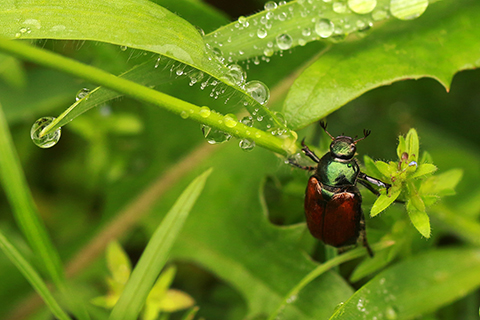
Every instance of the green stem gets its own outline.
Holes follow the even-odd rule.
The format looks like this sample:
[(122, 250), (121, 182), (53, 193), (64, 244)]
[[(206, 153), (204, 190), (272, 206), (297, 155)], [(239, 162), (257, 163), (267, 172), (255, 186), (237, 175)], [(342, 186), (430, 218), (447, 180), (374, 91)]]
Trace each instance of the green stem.
[[(296, 298), (301, 290), (315, 279), (330, 269), (339, 265), (343, 263), (357, 258), (365, 255), (366, 251), (364, 247), (359, 247), (337, 256), (334, 258), (325, 262), (314, 269), (309, 273), (293, 288), (289, 291), (287, 295), (283, 298), (281, 302), (277, 308), (270, 316), (267, 320), (275, 320), (279, 314), (289, 302), (288, 301)], [(381, 250), (394, 244), (394, 242), (390, 241), (389, 242), (385, 242), (377, 243), (371, 247), (376, 251)]]
[[(98, 84), (136, 99), (163, 108), (184, 118), (188, 118), (224, 132), (241, 139), (247, 139), (255, 141), (256, 145), (263, 147), (280, 154), (287, 155), (295, 153), (297, 149), (295, 142), (297, 137), (295, 132), (289, 131), (281, 138), (264, 131), (244, 125), (236, 120), (230, 121), (223, 115), (212, 111), (208, 113), (198, 106), (119, 77), (99, 69), (42, 49), (36, 48), (20, 42), (0, 37), (0, 50), (29, 61), (67, 73)], [(60, 116), (51, 124), (43, 130), (42, 135), (52, 132), (57, 129), (62, 116)]]

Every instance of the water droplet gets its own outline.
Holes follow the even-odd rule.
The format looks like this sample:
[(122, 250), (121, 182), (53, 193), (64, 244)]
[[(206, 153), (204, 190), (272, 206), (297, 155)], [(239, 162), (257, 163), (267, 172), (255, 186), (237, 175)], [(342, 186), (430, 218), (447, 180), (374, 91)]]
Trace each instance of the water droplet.
[(252, 127), (254, 122), (253, 118), (251, 116), (247, 116), (243, 118), (240, 122), (249, 127)]
[(268, 11), (273, 10), (277, 8), (277, 4), (273, 1), (269, 1), (265, 3), (264, 8), (264, 9)]
[(42, 130), (56, 119), (53, 117), (43, 117), (34, 122), (30, 132), (32, 141), (40, 148), (49, 148), (55, 145), (59, 141), (61, 134), (61, 127), (52, 133), (39, 137)]
[(199, 71), (195, 71), (189, 74), (190, 81), (189, 85), (192, 86), (198, 82), (199, 82), (203, 79), (204, 75), (203, 72)]
[(123, 51), (125, 51), (129, 48), (126, 46), (120, 46), (120, 50)]
[(377, 0), (348, 0), (348, 5), (351, 10), (356, 13), (360, 14), (364, 14), (372, 12), (375, 7), (377, 3)]
[(82, 88), (82, 89), (78, 91), (76, 97), (76, 101), (80, 100), (88, 96), (90, 92), (91, 91), (87, 88)]
[(290, 35), (286, 34), (281, 34), (276, 37), (276, 42), (278, 47), (282, 50), (287, 50), (291, 48), (293, 41), (292, 37)]
[(389, 17), (387, 11), (380, 9), (378, 10), (374, 10), (371, 15), (371, 16), (374, 21), (379, 21), (384, 20)]
[(242, 67), (237, 64), (232, 64), (228, 66), (229, 71), (228, 69), (227, 73), (222, 77), (230, 83), (238, 86), (242, 86), (245, 83), (246, 79), (246, 73), (243, 69)]
[(290, 304), (297, 300), (298, 296), (297, 295), (293, 295), (289, 297), (286, 302), (288, 303), (286, 304)]
[(306, 28), (302, 30), (302, 34), (303, 36), (308, 37), (311, 35), (311, 30), (310, 28)]
[(209, 144), (216, 144), (223, 143), (231, 139), (231, 135), (222, 131), (215, 129), (212, 128), (206, 125), (202, 125), (202, 131), (204, 136)]
[(257, 30), (257, 34), (258, 38), (262, 39), (266, 37), (268, 34), (267, 30), (264, 28), (260, 28)]
[(420, 16), (426, 9), (428, 5), (428, 0), (390, 0), (390, 11), (393, 16), (401, 20), (409, 20), (414, 19)]
[(197, 26), (195, 26), (195, 27), (199, 34), (203, 37), (205, 36), (205, 33), (203, 29)]
[(385, 312), (385, 318), (389, 320), (394, 320), (398, 318), (398, 316), (396, 310), (392, 307), (388, 306)]
[(346, 13), (347, 9), (347, 7), (345, 3), (341, 2), (334, 2), (333, 5), (333, 11), (341, 14)]
[(252, 151), (255, 146), (255, 142), (253, 140), (245, 139), (241, 139), (239, 143), (240, 148), (245, 151)]
[(183, 119), (187, 119), (189, 117), (189, 113), (186, 111), (182, 111), (180, 115)]
[(245, 84), (245, 91), (254, 99), (258, 102), (263, 105), (267, 103), (269, 99), (270, 95), (269, 89), (266, 85), (259, 81), (255, 80), (249, 82)]
[(246, 17), (244, 16), (240, 16), (238, 19), (238, 23), (244, 27), (248, 27), (249, 25), (249, 23)]
[(335, 26), (334, 26), (333, 22), (327, 19), (321, 19), (316, 23), (315, 28), (315, 32), (322, 38), (326, 38), (330, 37), (333, 33), (334, 29)]
[(233, 114), (228, 114), (224, 116), (223, 121), (227, 127), (232, 128), (236, 126), (238, 122), (236, 116)]
[(204, 118), (208, 118), (210, 116), (211, 112), (211, 111), (208, 107), (204, 106), (200, 108), (199, 112), (200, 116)]
[(275, 51), (271, 48), (265, 48), (263, 53), (265, 53), (263, 54), (267, 57), (269, 57), (273, 56), (274, 52)]
[(280, 1), (278, 5), (281, 6), (286, 4), (287, 2), (283, 0), (281, 1)]

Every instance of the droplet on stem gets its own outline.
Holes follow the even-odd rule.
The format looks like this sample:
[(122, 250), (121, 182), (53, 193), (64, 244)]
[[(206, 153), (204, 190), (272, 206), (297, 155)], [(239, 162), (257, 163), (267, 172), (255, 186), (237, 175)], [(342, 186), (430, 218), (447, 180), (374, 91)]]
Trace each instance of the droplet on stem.
[(41, 131), (56, 119), (53, 117), (43, 117), (34, 122), (30, 132), (32, 141), (40, 148), (49, 148), (55, 145), (59, 141), (61, 134), (61, 128), (59, 128), (55, 131), (49, 134), (40, 137)]

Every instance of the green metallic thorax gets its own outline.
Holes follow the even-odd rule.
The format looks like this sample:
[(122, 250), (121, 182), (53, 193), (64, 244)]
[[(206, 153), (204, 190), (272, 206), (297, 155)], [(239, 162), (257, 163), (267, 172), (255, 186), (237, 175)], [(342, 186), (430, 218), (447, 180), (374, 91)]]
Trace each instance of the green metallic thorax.
[(323, 194), (329, 198), (333, 197), (334, 191), (330, 189), (356, 185), (356, 181), (360, 170), (359, 166), (355, 158), (353, 158), (346, 160), (333, 157), (331, 153), (327, 153), (320, 159), (315, 174), (314, 174), (323, 185), (328, 187), (322, 189)]

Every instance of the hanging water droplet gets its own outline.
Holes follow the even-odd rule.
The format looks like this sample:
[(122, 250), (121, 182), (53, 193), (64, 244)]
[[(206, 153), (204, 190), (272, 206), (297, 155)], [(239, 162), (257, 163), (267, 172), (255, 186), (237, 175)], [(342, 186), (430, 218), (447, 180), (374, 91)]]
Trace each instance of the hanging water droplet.
[(53, 132), (42, 137), (39, 136), (42, 130), (56, 119), (53, 117), (43, 117), (34, 122), (30, 132), (32, 141), (40, 148), (49, 148), (55, 145), (59, 141), (61, 134), (61, 128), (60, 128)]
[(258, 102), (263, 105), (267, 103), (269, 99), (270, 95), (269, 88), (263, 83), (259, 81), (255, 80), (249, 82), (245, 84), (245, 91), (254, 99)]
[(238, 122), (236, 116), (233, 114), (228, 114), (224, 116), (223, 121), (226, 126), (230, 128), (232, 128), (236, 126)]
[(240, 122), (249, 127), (252, 127), (254, 123), (254, 121), (252, 117), (251, 116), (247, 116), (243, 118)]
[(88, 96), (90, 92), (91, 91), (87, 88), (83, 88), (77, 92), (76, 97), (76, 101), (80, 100)]
[(243, 69), (242, 67), (237, 64), (232, 64), (228, 66), (228, 70), (227, 73), (222, 77), (225, 79), (230, 83), (238, 86), (242, 86), (245, 83), (246, 79), (246, 73)]
[(192, 86), (198, 82), (199, 82), (203, 79), (204, 75), (203, 72), (199, 71), (195, 71), (189, 74), (190, 81), (189, 85)]
[(245, 151), (252, 151), (255, 146), (255, 142), (252, 140), (246, 139), (242, 139), (241, 141), (240, 139), (239, 146), (240, 148)]
[(309, 37), (311, 34), (311, 29), (307, 27), (308, 28), (303, 29), (302, 31), (302, 35), (306, 37)]
[(377, 0), (348, 0), (348, 5), (351, 10), (356, 13), (360, 14), (364, 14), (372, 12), (375, 7), (377, 3)]
[(282, 50), (287, 50), (291, 48), (293, 41), (292, 37), (290, 35), (286, 34), (281, 34), (276, 37), (276, 42), (278, 47)]
[(428, 6), (428, 0), (390, 0), (390, 11), (393, 16), (401, 20), (409, 20), (414, 19), (420, 16), (425, 11)]
[(264, 9), (268, 11), (273, 10), (277, 8), (277, 6), (276, 2), (272, 1), (269, 1), (265, 3), (264, 8)]
[(212, 128), (206, 125), (202, 125), (202, 131), (204, 136), (209, 144), (216, 144), (223, 143), (231, 139), (231, 135), (222, 131), (215, 129)]
[(244, 16), (240, 16), (238, 19), (238, 23), (244, 27), (248, 27), (249, 25), (247, 18)]
[(322, 38), (326, 38), (330, 37), (333, 33), (334, 29), (335, 26), (334, 26), (333, 22), (327, 19), (321, 19), (316, 23), (315, 28), (315, 32)]
[(273, 56), (274, 52), (275, 51), (271, 48), (265, 48), (263, 53), (265, 53), (263, 54), (267, 57), (269, 57)]
[(195, 27), (199, 34), (203, 37), (205, 36), (205, 33), (203, 29), (197, 26), (195, 26)]
[(204, 118), (208, 118), (210, 116), (211, 112), (211, 111), (208, 107), (204, 106), (200, 108), (199, 112), (200, 116)]
[(123, 51), (125, 51), (129, 48), (126, 46), (120, 46), (120, 50)]

